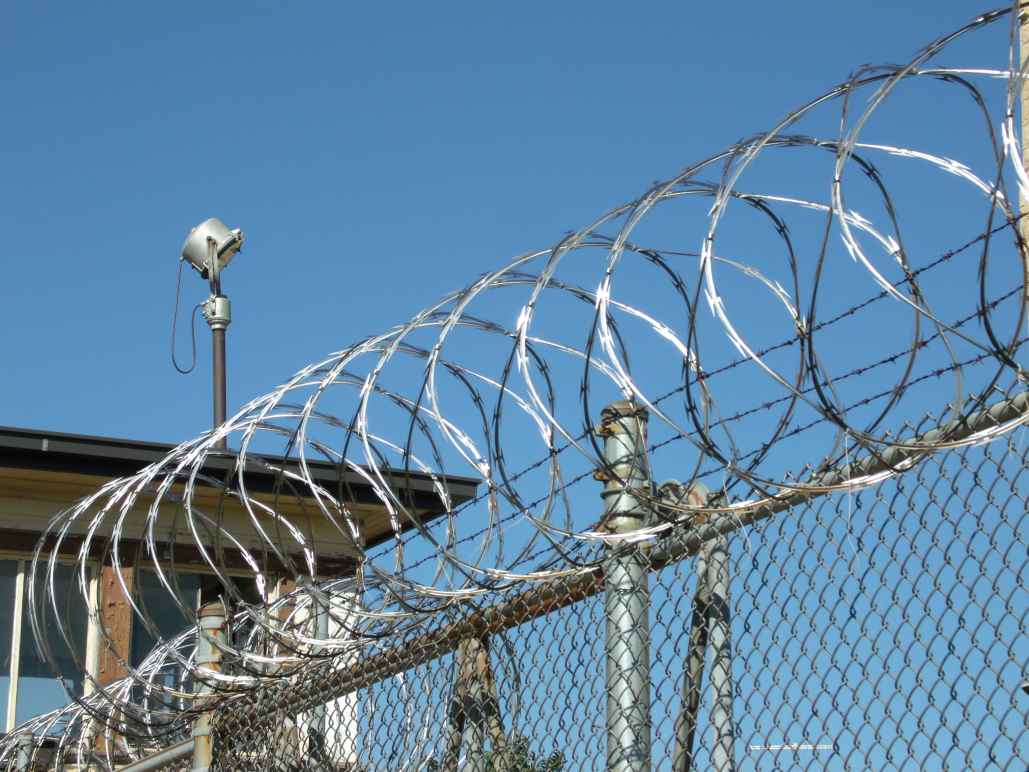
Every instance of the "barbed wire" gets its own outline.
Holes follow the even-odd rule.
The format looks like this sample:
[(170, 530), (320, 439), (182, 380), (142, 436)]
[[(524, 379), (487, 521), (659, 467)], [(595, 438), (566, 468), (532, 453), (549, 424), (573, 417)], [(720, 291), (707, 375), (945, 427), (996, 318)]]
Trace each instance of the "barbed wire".
[[(955, 249), (949, 250), (936, 259), (912, 272), (916, 276), (944, 264), (986, 238), (1013, 225), (1006, 223), (995, 228), (988, 234), (981, 234)], [(889, 297), (888, 292), (882, 291), (816, 325), (815, 331), (826, 328), (849, 317), (875, 302)], [(789, 397), (779, 397), (718, 420), (715, 425), (730, 423), (787, 401)], [(840, 381), (862, 374), (882, 365), (893, 363), (907, 352), (906, 348), (871, 364), (860, 366), (836, 377)], [(748, 359), (740, 357), (709, 372), (697, 376), (708, 380), (747, 363)], [(549, 453), (509, 477), (510, 483), (546, 464), (551, 458)], [(795, 336), (767, 347), (757, 352), (759, 357), (799, 343), (802, 338)], [(485, 499), (489, 493), (482, 493), (455, 507), (452, 515), (457, 516)], [(991, 309), (1022, 291), (1021, 285), (991, 301), (987, 306)], [(684, 391), (686, 386), (679, 386), (655, 398), (652, 403), (657, 405)], [(952, 326), (959, 328), (978, 317), (980, 312), (976, 311), (955, 321)], [(593, 476), (591, 471), (586, 471), (563, 484), (562, 489)], [(682, 437), (676, 436), (648, 448), (651, 453)], [(466, 534), (461, 540), (466, 541), (484, 535), (485, 529)], [(558, 455), (574, 446), (570, 443), (566, 443), (554, 449), (553, 454)], [(418, 535), (398, 535), (397, 538), (406, 542), (416, 539)], [(919, 344), (923, 348), (940, 335), (936, 333)], [(505, 522), (517, 516), (519, 511), (513, 511), (499, 521)], [(530, 509), (542, 503), (545, 497), (528, 503)], [(589, 434), (589, 430), (579, 434), (575, 439), (582, 442)], [(426, 557), (410, 566), (415, 568), (432, 558)], [(428, 527), (439, 527), (440, 521), (433, 521)], [(897, 285), (907, 284), (908, 279), (904, 278)], [(822, 423), (826, 419), (818, 419), (812, 425)], [(850, 407), (858, 407), (865, 403), (856, 403)], [(712, 474), (717, 470), (713, 469), (707, 472)]]
[[(442, 609), (514, 583), (569, 577), (593, 569), (613, 540), (653, 541), (715, 515), (767, 508), (787, 495), (850, 490), (906, 471), (888, 462), (893, 449), (921, 454), (995, 439), (1023, 423), (1023, 416), (962, 438), (945, 430), (929, 440), (914, 431), (913, 416), (933, 406), (946, 426), (959, 426), (998, 397), (1024, 393), (1026, 249), (1012, 195), (1029, 195), (1013, 115), (1027, 67), (1016, 54), (1017, 16), (1008, 8), (987, 13), (929, 45), (903, 66), (863, 67), (838, 86), (787, 114), (780, 123), (685, 169), (546, 248), (522, 253), (393, 328), (332, 354), (242, 407), (223, 426), (182, 444), (133, 476), (112, 481), (51, 521), (34, 554), (27, 607), (40, 651), (52, 663), (71, 660), (87, 675), (88, 697), (69, 692), (76, 704), (35, 720), (19, 732), (73, 739), (106, 732), (108, 752), (132, 755), (189, 725), (198, 682), (223, 699), (322, 659), (410, 630)], [(661, 516), (632, 534), (613, 534), (571, 489), (599, 470), (613, 476), (593, 433), (602, 405), (625, 399), (650, 414), (650, 463), (676, 443), (689, 450), (673, 460), (686, 490), (717, 478), (718, 499), (668, 507), (656, 490), (637, 492)], [(873, 114), (901, 98), (899, 87), (929, 82), (972, 96), (970, 114), (983, 128), (985, 155), (963, 138), (968, 163), (919, 148), (861, 140)], [(917, 232), (925, 195), (908, 202), (885, 181), (888, 164), (918, 165), (918, 172), (961, 183), (955, 210), (978, 212), (979, 226), (920, 266)], [(232, 613), (237, 635), (219, 646), (232, 666), (218, 673), (198, 666), (195, 651), (197, 608), (179, 592), (179, 573), (208, 571)], [(90, 590), (92, 565), (110, 565), (132, 615), (158, 646), (139, 664), (120, 650)], [(1010, 63), (1006, 69), (928, 66), (958, 40), (1005, 20), (1012, 23)], [(90, 674), (67, 621), (69, 604), (81, 604), (125, 677), (110, 685)], [(142, 571), (152, 574), (180, 615), (186, 631), (168, 641), (142, 597)], [(824, 473), (857, 451), (883, 462), (886, 472), (829, 481)], [(75, 554), (76, 593), (60, 598), (56, 590), (57, 565)], [(840, 129), (834, 138), (807, 136), (802, 129), (830, 118)], [(767, 177), (758, 166), (786, 155), (789, 173)], [(794, 194), (802, 177), (826, 193), (823, 200)], [(954, 388), (943, 398), (925, 385), (946, 375)], [(239, 571), (254, 585), (257, 602), (242, 593)], [(455, 480), (482, 492), (457, 497)], [(353, 569), (328, 581), (342, 560)], [(239, 449), (228, 455), (218, 445), (227, 438)], [(75, 753), (95, 754), (92, 738)], [(323, 609), (332, 623), (316, 630)], [(685, 246), (658, 249), (674, 237)], [(271, 492), (256, 483), (271, 477)], [(911, 332), (901, 341), (901, 319)]]

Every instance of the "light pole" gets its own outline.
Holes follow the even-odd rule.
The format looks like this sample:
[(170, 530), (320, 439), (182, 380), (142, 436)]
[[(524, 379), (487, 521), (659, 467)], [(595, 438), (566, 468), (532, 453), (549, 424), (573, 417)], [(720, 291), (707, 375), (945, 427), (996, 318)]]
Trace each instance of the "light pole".
[[(202, 312), (212, 332), (213, 425), (216, 429), (226, 421), (226, 332), (231, 320), (231, 309), (229, 299), (221, 292), (221, 273), (242, 247), (244, 238), (241, 229), (230, 229), (217, 218), (209, 218), (192, 229), (188, 235), (182, 249), (181, 259), (187, 261), (201, 276), (209, 281), (211, 294), (202, 306)], [(227, 447), (227, 439), (223, 438), (217, 442), (217, 447), (223, 449)]]

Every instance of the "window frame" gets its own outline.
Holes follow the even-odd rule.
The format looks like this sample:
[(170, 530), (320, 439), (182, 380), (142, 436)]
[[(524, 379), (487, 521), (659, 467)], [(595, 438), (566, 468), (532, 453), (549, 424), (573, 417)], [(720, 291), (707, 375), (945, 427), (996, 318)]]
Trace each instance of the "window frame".
[[(0, 729), (0, 734), (10, 732), (17, 727), (16, 719), (20, 677), (20, 656), (23, 645), (33, 645), (31, 640), (23, 640), (22, 631), (25, 619), (26, 607), (25, 599), (28, 574), (33, 558), (32, 552), (0, 550), (0, 560), (7, 560), (17, 563), (12, 618), (12, 631), (10, 641), (11, 663), (8, 670), (9, 686), (6, 698), (6, 717)], [(82, 654), (84, 666), (83, 696), (87, 697), (96, 690), (95, 684), (98, 676), (102, 643), (98, 613), (100, 606), (100, 563), (91, 559), (87, 564), (89, 575), (88, 591), (90, 608), (87, 614), (87, 628), (85, 632), (85, 650)], [(215, 572), (208, 566), (178, 566), (179, 571), (199, 575), (214, 576)], [(235, 570), (231, 569), (223, 573), (231, 577), (253, 577), (253, 572), (245, 569)], [(75, 555), (58, 555), (57, 562), (64, 565), (78, 565)], [(130, 624), (135, 625), (135, 616), (130, 610)], [(277, 581), (274, 590), (279, 590)], [(141, 570), (148, 570), (145, 565)]]
[[(217, 572), (205, 564), (196, 565), (184, 564), (176, 567), (176, 573), (200, 576), (217, 576)], [(229, 578), (254, 578), (254, 572), (248, 569), (223, 569), (221, 573)], [(132, 615), (131, 624), (132, 636), (134, 640), (138, 619), (135, 614), (130, 611)], [(132, 641), (130, 638), (128, 659), (132, 667), (138, 667), (138, 663), (132, 665)], [(144, 566), (134, 566), (135, 569), (156, 573), (155, 568)], [(201, 591), (198, 590), (196, 601), (199, 609), (201, 598)], [(269, 591), (269, 603), (273, 601), (275, 596)], [(268, 578), (273, 574), (264, 574), (266, 583), (268, 587)], [(278, 590), (278, 584), (276, 580), (274, 589)]]
[[(10, 642), (11, 660), (8, 672), (9, 684), (6, 702), (6, 715), (2, 731), (8, 733), (15, 729), (20, 677), (20, 656), (23, 643), (22, 631), (25, 619), (26, 604), (25, 599), (28, 571), (32, 561), (32, 553), (6, 551), (0, 551), (0, 560), (17, 562), (12, 619), (12, 630)], [(93, 614), (87, 612), (87, 625), (83, 658), (85, 669), (83, 684), (84, 696), (88, 696), (92, 689), (92, 679), (97, 672), (99, 630)], [(89, 587), (90, 603), (95, 609), (98, 591), (98, 574), (96, 561), (90, 561), (86, 563), (89, 571)], [(58, 556), (57, 563), (65, 565), (78, 565), (74, 557)], [(30, 640), (26, 645), (33, 645)]]

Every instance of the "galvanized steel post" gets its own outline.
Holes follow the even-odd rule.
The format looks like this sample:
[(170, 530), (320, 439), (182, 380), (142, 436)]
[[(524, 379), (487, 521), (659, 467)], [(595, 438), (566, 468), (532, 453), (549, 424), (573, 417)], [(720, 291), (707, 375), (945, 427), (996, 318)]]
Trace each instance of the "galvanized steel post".
[[(610, 554), (604, 563), (606, 635), (605, 642), (607, 710), (607, 769), (613, 772), (649, 772), (651, 752), (649, 597), (648, 584), (649, 560), (636, 546), (612, 542), (609, 548)], [(646, 525), (649, 506), (637, 496), (642, 492), (650, 493), (651, 483), (645, 457), (647, 412), (629, 401), (616, 401), (602, 410), (602, 422), (597, 431), (604, 439), (604, 468), (596, 474), (604, 483), (604, 528), (613, 533), (629, 532)]]
[[(733, 658), (729, 601), (729, 539), (722, 535), (705, 542), (697, 556), (697, 594), (694, 600), (689, 632), (688, 647), (682, 681), (682, 704), (675, 722), (675, 754), (672, 759), (672, 769), (676, 772), (690, 772), (697, 769), (712, 769), (718, 772), (733, 772), (736, 768), (734, 749), (735, 732), (733, 725)], [(700, 713), (704, 676), (704, 663), (707, 651), (711, 651), (711, 703), (707, 714), (713, 736), (710, 764), (700, 767), (694, 747)]]
[[(701, 545), (695, 560), (697, 587), (693, 602), (682, 689), (682, 703), (676, 722), (676, 742), (672, 768), (676, 772), (689, 772), (701, 768), (694, 748), (700, 711), (706, 655), (711, 652), (710, 688), (711, 698), (708, 721), (714, 734), (709, 766), (703, 767), (725, 772), (734, 771), (734, 729), (732, 713), (733, 701), (729, 589), (728, 540), (725, 535), (719, 535)], [(705, 489), (700, 485), (693, 504), (716, 503), (725, 500), (717, 496), (712, 503)]]
[[(198, 671), (203, 670), (213, 673), (221, 673), (222, 651), (218, 644), (226, 642), (226, 614), (224, 606), (221, 602), (213, 602), (203, 605), (198, 612), (199, 631), (197, 643), (196, 663)], [(192, 735), (194, 743), (192, 772), (207, 772), (213, 764), (213, 740), (211, 734), (211, 724), (212, 712), (205, 709), (194, 721)], [(207, 708), (207, 703), (211, 698), (203, 695), (214, 695), (214, 687), (198, 679), (196, 691), (198, 707)]]
[(695, 741), (700, 711), (704, 669), (708, 640), (710, 609), (711, 600), (707, 579), (706, 551), (702, 551), (695, 559), (697, 578), (697, 590), (693, 601), (682, 689), (682, 705), (676, 721), (676, 744), (672, 762), (673, 772), (689, 772), (701, 768), (695, 761)]
[(732, 663), (730, 629), (728, 544), (726, 536), (721, 536), (704, 545), (710, 608), (709, 614), (708, 645), (712, 653), (710, 676), (712, 697), (709, 718), (713, 734), (713, 742), (710, 768), (719, 772), (731, 772), (735, 769), (734, 748)]

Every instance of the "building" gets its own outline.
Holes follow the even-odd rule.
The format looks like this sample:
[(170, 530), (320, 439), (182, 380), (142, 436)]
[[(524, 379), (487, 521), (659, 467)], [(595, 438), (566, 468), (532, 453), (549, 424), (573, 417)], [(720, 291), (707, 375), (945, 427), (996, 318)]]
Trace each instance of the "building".
[[(166, 444), (0, 427), (0, 730), (8, 731), (31, 717), (68, 703), (68, 696), (49, 663), (37, 653), (26, 611), (27, 574), (34, 550), (47, 523), (56, 515), (113, 479), (128, 476), (165, 457), (173, 447)], [(117, 574), (107, 555), (91, 554), (90, 593), (119, 656), (136, 665), (148, 652), (155, 640), (139, 621), (123, 595)], [(82, 669), (102, 684), (125, 675), (117, 656), (101, 643), (100, 632), (80, 604), (71, 604), (64, 618), (82, 655), (57, 662), (62, 676), (81, 690), (89, 688)], [(349, 507), (357, 514), (367, 544), (376, 545), (393, 538), (393, 531), (381, 504), (361, 476), (347, 473), (341, 478), (338, 466), (327, 462), (308, 462), (312, 476), (331, 490), (344, 479)], [(168, 637), (184, 628), (183, 618), (156, 579), (146, 572), (132, 577), (132, 568), (122, 568), (124, 584), (135, 587), (150, 613)], [(423, 523), (443, 514), (429, 475), (396, 471), (396, 489)], [(198, 555), (177, 545), (175, 555), (179, 588), (191, 603), (198, 603), (216, 584)], [(327, 523), (314, 534), (318, 544), (319, 566), (337, 576), (352, 572), (356, 564), (352, 549)], [(285, 518), (304, 518), (305, 501), (277, 495), (278, 475), (259, 471), (247, 473), (247, 485), (254, 497), (271, 505)], [(85, 527), (78, 523), (60, 549), (62, 563), (54, 577), (58, 597), (76, 595), (77, 579), (73, 566)], [(217, 488), (198, 486), (197, 495), (222, 508), (227, 522), (246, 522), (243, 508), (221, 496)], [(475, 496), (476, 479), (447, 477), (448, 489), (455, 505)], [(209, 459), (203, 471), (215, 477), (225, 475), (233, 466), (232, 453)], [(240, 566), (240, 576), (252, 581), (253, 573)], [(245, 597), (254, 589), (240, 585), (240, 591)], [(142, 524), (143, 511), (130, 513)], [(282, 467), (282, 458), (264, 457)], [(131, 550), (132, 540), (121, 544)]]

